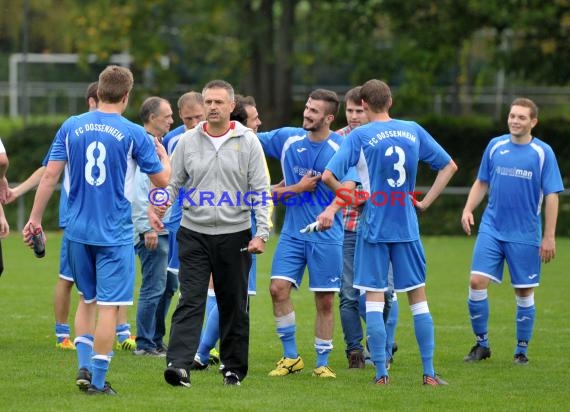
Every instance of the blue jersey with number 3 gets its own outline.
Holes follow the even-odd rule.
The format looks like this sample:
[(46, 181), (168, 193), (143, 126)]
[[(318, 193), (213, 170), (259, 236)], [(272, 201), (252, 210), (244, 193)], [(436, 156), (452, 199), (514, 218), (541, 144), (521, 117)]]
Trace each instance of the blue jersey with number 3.
[(159, 160), (152, 142), (142, 127), (135, 124), (118, 114), (103, 113), (98, 110), (67, 118), (57, 133), (51, 150), (50, 161), (66, 161), (69, 169), (69, 185), (66, 235), (70, 240), (87, 244), (110, 246), (133, 243), (132, 235), (131, 202), (134, 192), (133, 179), (137, 163), (143, 173), (154, 174), (160, 172), (163, 168)]
[[(338, 151), (326, 167), (336, 176), (342, 176), (350, 166), (356, 165), (364, 190), (370, 198), (364, 205), (361, 226), (362, 234), (369, 243), (388, 242), (407, 242), (419, 239), (419, 228), (415, 208), (412, 200), (419, 161), (427, 162), (434, 170), (441, 170), (451, 161), (450, 157), (425, 129), (415, 122), (393, 119), (385, 122), (372, 122), (354, 129), (345, 139)], [(422, 196), (417, 196), (420, 201)]]

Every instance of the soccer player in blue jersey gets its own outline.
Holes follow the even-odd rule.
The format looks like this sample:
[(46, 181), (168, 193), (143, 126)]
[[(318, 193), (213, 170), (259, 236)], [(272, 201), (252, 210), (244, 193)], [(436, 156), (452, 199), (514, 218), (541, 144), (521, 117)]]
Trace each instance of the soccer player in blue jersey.
[[(71, 292), (74, 282), (68, 262), (66, 242), (62, 242), (60, 253), (60, 266), (58, 280), (55, 286), (53, 303), (55, 322), (54, 328), (56, 339), (56, 348), (64, 350), (75, 350), (75, 346), (70, 336), (71, 330), (68, 320), (71, 302)], [(116, 349), (128, 350), (133, 351), (136, 347), (135, 337), (131, 333), (128, 319), (127, 306), (121, 306), (118, 313), (116, 331)], [(32, 189), (37, 187), (44, 173), (49, 160), (51, 151), (51, 147), (42, 162), (42, 166), (37, 169), (23, 182), (9, 191), (8, 203), (12, 202)], [(59, 228), (64, 230), (67, 222), (67, 201), (69, 186), (69, 178), (65, 169), (60, 191), (59, 212)], [(89, 84), (86, 90), (85, 97), (86, 104), (89, 111), (96, 110), (98, 103), (97, 91), (98, 81)]]
[[(299, 230), (314, 222), (323, 207), (332, 201), (334, 193), (321, 182), (321, 176), (327, 163), (340, 146), (341, 137), (329, 129), (338, 111), (339, 101), (335, 92), (318, 88), (310, 94), (304, 109), (302, 128), (286, 127), (258, 135), (266, 155), (280, 160), (284, 177), (284, 186), (275, 189), (281, 202), (286, 206), (285, 218), (272, 263), (270, 292), (272, 297), (277, 333), (283, 345), (283, 356), (268, 376), (282, 376), (301, 371), (304, 367), (304, 363), (297, 350), (296, 337), (296, 315), (291, 298), (292, 288), (299, 288), (307, 266), (309, 274), (309, 289), (315, 293), (316, 314), (314, 347), (317, 354), (317, 360), (313, 375), (323, 378), (335, 378), (336, 374), (328, 365), (329, 354), (332, 350), (334, 293), (339, 291), (342, 272), (342, 239), (343, 235), (342, 218), (339, 213), (335, 217), (335, 223), (330, 231), (302, 234)], [(346, 180), (356, 179), (356, 174), (352, 173)]]
[[(345, 340), (349, 368), (365, 368), (365, 361), (371, 362), (368, 350), (362, 345), (363, 331), (360, 318), (365, 318), (365, 298), (364, 293), (353, 287), (354, 275), (354, 256), (357, 232), (360, 225), (362, 206), (348, 206), (342, 208), (344, 230), (343, 249), (343, 275), (341, 279), (341, 286), (339, 297), (340, 318)], [(394, 335), (398, 317), (398, 308), (397, 295), (393, 290), (393, 275), (390, 267), (388, 280), (389, 288), (385, 293), (385, 300), (384, 317), (387, 334), (386, 354), (388, 365), (393, 361)], [(344, 137), (357, 127), (369, 122), (364, 111), (360, 97), (361, 86), (356, 86), (345, 93), (345, 112), (348, 125), (335, 132)], [(330, 213), (337, 213), (339, 208), (328, 209)], [(360, 183), (355, 189), (362, 190)]]
[(159, 187), (166, 186), (170, 173), (169, 159), (163, 147), (156, 140), (154, 145), (142, 127), (129, 121), (121, 115), (126, 108), (133, 83), (133, 76), (129, 69), (117, 66), (108, 66), (99, 76), (98, 95), (100, 102), (98, 110), (71, 117), (63, 123), (54, 140), (49, 161), (37, 191), (29, 221), (25, 225), (23, 232), (26, 243), (31, 246), (31, 236), (40, 233), (43, 213), (63, 170), (67, 166), (69, 175), (68, 219), (64, 240), (67, 244), (69, 262), (75, 283), (81, 295), (76, 316), (76, 345), (79, 367), (76, 384), (88, 394), (103, 394), (112, 395), (116, 393), (105, 380), (113, 346), (118, 307), (133, 304), (135, 265), (130, 202), (133, 192), (132, 181), (136, 165), (149, 175), (153, 184)]
[[(477, 178), (470, 191), (461, 219), (462, 228), (469, 236), (474, 222), (473, 212), (488, 193), (488, 204), (483, 214), (474, 248), (471, 270), (468, 305), (472, 328), (476, 338), (476, 343), (464, 360), (469, 362), (482, 360), (491, 357), (488, 333), (489, 306), (487, 289), (491, 282), (501, 283), (503, 278), (503, 267), (506, 259), (516, 299), (516, 336), (517, 342), (514, 353), (514, 363), (524, 365), (528, 363), (527, 348), (533, 332), (535, 317), (534, 288), (539, 285), (541, 262), (547, 263), (555, 257), (555, 231), (559, 204), (558, 195), (564, 188), (556, 158), (550, 146), (532, 135), (531, 131), (538, 121), (538, 108), (534, 102), (525, 98), (517, 98), (511, 104), (508, 120), (509, 133), (492, 139), (484, 152)], [(542, 236), (541, 211), (544, 202), (544, 233)]]
[[(360, 91), (363, 106), (370, 122), (353, 130), (345, 139), (340, 149), (326, 167), (322, 179), (331, 187), (339, 187), (338, 177), (343, 176), (350, 167), (356, 165), (365, 191), (370, 197), (365, 203), (356, 245), (354, 287), (366, 290), (366, 321), (369, 349), (376, 368), (375, 383), (386, 385), (389, 381), (386, 363), (386, 331), (382, 316), (384, 305), (384, 293), (387, 289), (389, 263), (393, 265), (395, 291), (407, 292), (414, 323), (414, 328), (423, 366), (423, 384), (438, 385), (447, 383), (436, 375), (433, 364), (434, 340), (434, 328), (425, 293), (426, 268), (425, 257), (419, 234), (417, 211), (424, 212), (439, 195), (458, 168), (452, 159), (424, 128), (415, 122), (392, 119), (388, 113), (392, 103), (391, 91), (387, 83), (375, 79), (365, 82)], [(416, 201), (414, 191), (417, 169), (419, 160), (425, 162), (438, 172), (433, 185), (420, 202)]]

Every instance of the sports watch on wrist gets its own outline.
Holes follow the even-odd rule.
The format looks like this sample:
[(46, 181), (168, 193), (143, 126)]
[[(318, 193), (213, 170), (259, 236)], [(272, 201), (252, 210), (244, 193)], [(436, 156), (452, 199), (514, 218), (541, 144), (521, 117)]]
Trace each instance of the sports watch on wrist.
[(259, 238), (265, 243), (268, 241), (268, 235), (257, 235), (254, 237)]

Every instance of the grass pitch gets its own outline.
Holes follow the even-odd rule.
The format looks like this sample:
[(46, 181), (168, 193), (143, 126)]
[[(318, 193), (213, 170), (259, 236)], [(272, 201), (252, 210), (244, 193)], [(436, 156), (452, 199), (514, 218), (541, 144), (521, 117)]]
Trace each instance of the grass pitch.
[[(333, 352), (329, 362), (338, 375), (337, 380), (320, 380), (310, 376), (316, 358), (313, 346), (314, 332), (314, 301), (305, 279), (300, 290), (292, 295), (296, 311), (298, 348), (307, 366), (302, 373), (284, 378), (268, 378), (267, 374), (282, 355), (280, 343), (275, 333), (270, 297), (268, 291), (270, 264), (275, 237), (268, 244), (268, 252), (258, 258), (258, 294), (251, 301), (250, 373), (241, 387), (223, 387), (221, 375), (214, 369), (191, 374), (192, 389), (173, 388), (163, 381), (164, 360), (134, 356), (130, 353), (117, 351), (113, 359), (108, 377), (119, 394), (115, 397), (86, 397), (75, 388), (76, 353), (56, 350), (53, 329), (52, 297), (58, 269), (60, 233), (48, 233), (47, 252), (45, 259), (36, 259), (24, 245), (19, 234), (13, 234), (3, 242), (5, 270), (0, 280), (0, 358), (0, 410), (23, 410), (58, 411), (77, 409), (115, 411), (201, 410), (248, 411), (289, 410), (323, 411), (416, 410), (510, 410), (567, 410), (570, 394), (566, 385), (570, 362), (566, 346), (570, 340), (569, 297), (570, 239), (558, 239), (556, 260), (543, 268), (541, 283), (535, 294), (537, 313), (534, 336), (529, 349), (530, 365), (522, 366), (512, 364), (515, 341), (515, 298), (508, 281), (489, 289), (491, 313), (489, 332), (493, 357), (478, 364), (465, 364), (462, 360), (473, 344), (467, 309), (468, 275), (474, 238), (460, 237), (425, 237), (424, 242), (428, 265), (427, 294), (436, 329), (435, 370), (451, 383), (448, 387), (422, 387), (421, 382), (421, 366), (407, 300), (404, 294), (399, 294), (400, 317), (395, 337), (399, 347), (391, 372), (391, 383), (386, 387), (377, 387), (369, 383), (375, 371), (369, 366), (364, 370), (348, 370), (337, 309)], [(135, 333), (135, 307), (128, 314)], [(73, 314), (77, 299), (74, 294), (72, 309)]]

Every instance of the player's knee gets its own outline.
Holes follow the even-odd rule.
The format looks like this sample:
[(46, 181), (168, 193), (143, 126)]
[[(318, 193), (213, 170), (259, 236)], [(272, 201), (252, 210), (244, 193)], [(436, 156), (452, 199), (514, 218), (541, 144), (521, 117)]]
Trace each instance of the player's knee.
[(269, 289), (271, 297), (274, 302), (278, 302), (286, 300), (288, 297), (288, 293), (289, 289), (284, 287), (282, 283), (280, 282), (272, 282)]
[(334, 293), (328, 293), (316, 292), (316, 299), (317, 311), (320, 313), (331, 313), (333, 309), (334, 301)]
[(489, 279), (483, 276), (475, 275), (471, 275), (470, 280), (470, 288), (476, 290), (486, 289), (487, 288), (489, 283)]

